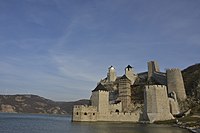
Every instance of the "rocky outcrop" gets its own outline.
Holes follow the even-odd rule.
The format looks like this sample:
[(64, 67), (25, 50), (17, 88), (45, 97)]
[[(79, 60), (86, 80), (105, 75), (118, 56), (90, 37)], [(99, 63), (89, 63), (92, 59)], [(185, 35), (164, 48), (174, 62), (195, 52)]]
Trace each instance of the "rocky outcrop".
[(195, 133), (199, 133), (200, 131), (200, 116), (199, 115), (197, 116), (193, 115), (193, 116), (186, 118), (188, 120), (179, 120), (181, 121), (177, 120), (176, 123), (176, 125), (181, 128), (183, 128), (189, 130), (191, 132)]
[(200, 63), (198, 64), (196, 64), (189, 67), (183, 70), (182, 73), (184, 82), (187, 95), (191, 97), (196, 97), (194, 98), (200, 99)]
[(4, 112), (14, 113), (15, 111), (15, 107), (10, 105), (6, 105), (2, 104), (1, 107), (1, 111)]
[(181, 104), (181, 109), (184, 110), (182, 109), (187, 109), (191, 108), (192, 110), (192, 112), (200, 112), (200, 63), (190, 66), (182, 71), (183, 78), (186, 91), (187, 96), (188, 98), (182, 103)]

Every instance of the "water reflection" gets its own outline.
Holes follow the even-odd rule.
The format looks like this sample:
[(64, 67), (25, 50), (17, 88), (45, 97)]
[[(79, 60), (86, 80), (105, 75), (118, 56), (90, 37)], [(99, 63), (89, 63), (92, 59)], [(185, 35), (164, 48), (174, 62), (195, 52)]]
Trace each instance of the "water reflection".
[(101, 122), (91, 123), (83, 122), (85, 123), (78, 122), (74, 122), (76, 123), (72, 123), (72, 127), (78, 128), (77, 129), (76, 131), (80, 130), (78, 131), (81, 133), (189, 133), (189, 131), (174, 127), (173, 127), (169, 125), (165, 125), (147, 124), (142, 124), (124, 123), (119, 123)]

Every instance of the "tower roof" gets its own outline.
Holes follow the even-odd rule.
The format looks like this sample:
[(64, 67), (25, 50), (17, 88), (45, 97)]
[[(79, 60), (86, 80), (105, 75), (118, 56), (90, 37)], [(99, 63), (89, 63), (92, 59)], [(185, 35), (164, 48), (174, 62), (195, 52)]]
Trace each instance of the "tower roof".
[(91, 91), (93, 92), (101, 90), (106, 91), (108, 90), (100, 83), (101, 84), (98, 84), (96, 88), (93, 90)]
[(123, 79), (130, 80), (126, 75), (124, 75), (119, 79)]
[(112, 65), (108, 68), (111, 69), (115, 69)]
[(133, 67), (129, 65), (125, 68), (131, 69), (129, 68), (131, 68)]

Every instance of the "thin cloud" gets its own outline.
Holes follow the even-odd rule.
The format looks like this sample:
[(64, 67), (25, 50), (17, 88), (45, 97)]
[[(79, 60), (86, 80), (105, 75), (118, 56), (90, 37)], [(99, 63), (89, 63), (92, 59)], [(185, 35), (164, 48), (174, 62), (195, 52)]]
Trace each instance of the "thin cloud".
[(72, 78), (80, 80), (89, 81), (97, 82), (98, 80), (97, 76), (94, 74), (92, 74), (92, 67), (95, 65), (93, 64), (87, 60), (84, 59), (84, 58), (67, 55), (63, 56), (56, 55), (58, 56), (54, 56), (53, 59), (54, 60), (57, 67), (60, 73), (68, 77), (72, 77)]

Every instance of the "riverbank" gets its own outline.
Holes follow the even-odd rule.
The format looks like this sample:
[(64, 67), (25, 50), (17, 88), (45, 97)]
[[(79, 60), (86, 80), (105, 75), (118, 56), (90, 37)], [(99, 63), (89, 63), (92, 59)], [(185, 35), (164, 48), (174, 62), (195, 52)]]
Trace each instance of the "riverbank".
[(191, 132), (196, 133), (200, 133), (200, 115), (190, 115), (192, 116), (187, 116), (185, 117), (172, 120), (164, 121), (155, 122), (155, 124), (168, 124), (179, 127), (180, 128), (186, 129), (190, 131)]
[(191, 115), (193, 116), (189, 116), (181, 119), (179, 121), (178, 119), (176, 125), (181, 128), (187, 129), (192, 132), (195, 133), (200, 133), (200, 115)]

